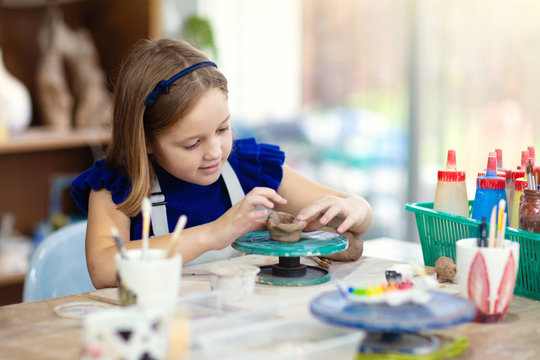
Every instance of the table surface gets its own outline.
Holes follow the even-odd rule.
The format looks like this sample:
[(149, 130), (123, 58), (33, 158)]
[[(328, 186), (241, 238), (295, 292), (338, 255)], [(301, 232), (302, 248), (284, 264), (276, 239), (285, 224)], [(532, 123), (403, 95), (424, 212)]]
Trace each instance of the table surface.
[[(72, 359), (80, 357), (82, 330), (82, 320), (62, 317), (55, 314), (54, 308), (61, 304), (77, 302), (91, 302), (112, 307), (118, 304), (117, 289), (103, 289), (91, 292), (44, 300), (0, 307), (0, 357), (8, 359)], [(470, 340), (468, 351), (456, 359), (518, 359), (523, 360), (540, 358), (540, 305), (538, 301), (518, 296), (514, 296), (506, 317), (503, 323), (495, 324), (468, 323), (441, 330), (433, 331), (433, 333), (455, 338), (466, 335)], [(314, 297), (329, 291), (335, 291), (337, 281), (350, 284), (371, 282), (380, 283), (385, 281), (384, 270), (398, 262), (394, 260), (364, 256), (356, 262), (333, 262), (330, 267), (332, 278), (329, 282), (311, 286), (277, 286), (256, 284), (255, 295), (279, 298), (282, 304), (278, 311), (278, 317), (310, 317), (309, 304)], [(184, 268), (181, 287), (180, 296), (200, 292), (210, 291), (209, 277), (207, 273), (208, 263)], [(278, 261), (278, 257), (259, 255), (247, 255), (223, 261), (259, 265), (271, 265)], [(440, 290), (452, 294), (458, 294), (457, 284), (440, 284)], [(316, 265), (310, 258), (301, 258), (301, 263)], [(428, 273), (433, 272), (433, 268), (428, 268)]]

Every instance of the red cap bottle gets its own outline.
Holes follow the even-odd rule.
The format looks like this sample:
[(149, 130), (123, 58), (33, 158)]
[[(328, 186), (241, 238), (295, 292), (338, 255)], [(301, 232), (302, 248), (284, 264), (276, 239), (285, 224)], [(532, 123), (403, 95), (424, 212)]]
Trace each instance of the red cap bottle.
[(466, 179), (465, 170), (457, 170), (456, 161), (456, 155), (455, 150), (448, 150), (446, 169), (438, 171), (438, 179), (434, 204), (434, 210), (467, 217), (469, 216), (469, 208), (465, 181)]

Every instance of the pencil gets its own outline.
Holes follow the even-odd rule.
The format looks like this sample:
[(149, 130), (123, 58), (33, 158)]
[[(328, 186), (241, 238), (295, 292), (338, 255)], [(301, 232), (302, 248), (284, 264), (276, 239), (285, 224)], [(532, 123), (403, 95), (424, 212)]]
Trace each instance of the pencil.
[(504, 227), (503, 220), (505, 213), (505, 209), (506, 201), (502, 198), (499, 202), (498, 214), (497, 227), (497, 236), (495, 246), (500, 248), (502, 241), (500, 237), (502, 233)]
[(506, 212), (505, 214), (504, 212), (502, 222), (503, 220), (503, 225), (501, 230), (499, 234), (498, 233), (499, 237), (498, 247), (504, 247), (505, 228), (504, 224), (506, 223), (507, 216)]
[(142, 229), (142, 252), (141, 257), (146, 260), (149, 247), (149, 242), (150, 222), (151, 204), (150, 199), (145, 197), (142, 203), (142, 222), (143, 220)]
[(495, 234), (497, 225), (496, 222), (496, 214), (497, 206), (494, 206), (491, 213), (489, 231), (488, 246), (490, 247), (494, 247), (495, 245)]

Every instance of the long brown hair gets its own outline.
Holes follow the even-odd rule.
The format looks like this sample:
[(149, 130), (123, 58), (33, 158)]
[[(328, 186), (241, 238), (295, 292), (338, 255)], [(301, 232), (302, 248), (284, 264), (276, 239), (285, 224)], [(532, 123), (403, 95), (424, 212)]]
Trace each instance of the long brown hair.
[(143, 197), (150, 195), (154, 177), (154, 171), (145, 146), (188, 114), (207, 90), (217, 87), (228, 94), (227, 81), (223, 74), (214, 67), (202, 67), (179, 79), (169, 86), (168, 93), (160, 95), (154, 104), (145, 106), (145, 99), (159, 81), (168, 79), (189, 66), (209, 60), (204, 54), (186, 42), (167, 39), (141, 41), (126, 59), (119, 72), (113, 96), (113, 126), (111, 143), (107, 152), (105, 162), (106, 166), (128, 177), (131, 181), (131, 188), (127, 199), (117, 207), (128, 216), (134, 216), (139, 212)]

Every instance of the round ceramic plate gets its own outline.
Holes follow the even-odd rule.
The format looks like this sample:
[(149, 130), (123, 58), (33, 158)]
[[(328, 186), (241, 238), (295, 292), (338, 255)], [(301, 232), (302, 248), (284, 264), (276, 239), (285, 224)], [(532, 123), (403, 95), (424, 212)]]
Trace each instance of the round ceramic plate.
[(69, 318), (82, 318), (88, 314), (110, 308), (112, 305), (102, 303), (88, 302), (73, 302), (59, 305), (54, 308), (54, 312), (59, 316)]
[(301, 239), (297, 242), (285, 242), (275, 241), (270, 238), (268, 231), (261, 231), (249, 233), (237, 239), (232, 245), (236, 250), (252, 254), (286, 257), (313, 256), (332, 254), (347, 249), (348, 241), (344, 236), (330, 232), (318, 231), (303, 233)]
[(476, 309), (474, 303), (464, 298), (436, 291), (429, 291), (430, 299), (427, 303), (421, 304), (409, 302), (394, 307), (383, 302), (373, 303), (364, 303), (354, 302), (344, 298), (339, 291), (322, 294), (310, 302), (310, 310), (318, 319), (337, 325), (361, 328), (370, 331), (395, 332), (415, 332), (443, 328), (472, 320), (476, 313)]

